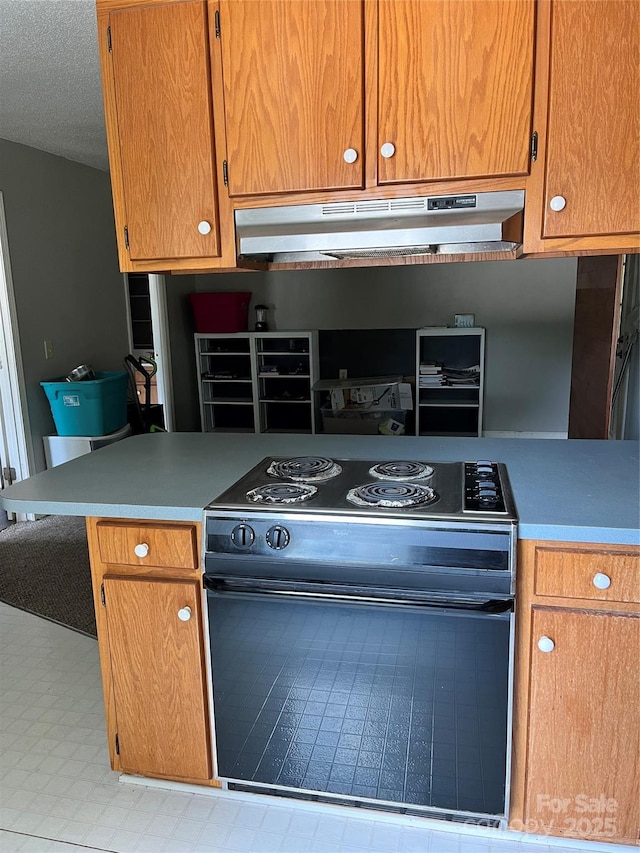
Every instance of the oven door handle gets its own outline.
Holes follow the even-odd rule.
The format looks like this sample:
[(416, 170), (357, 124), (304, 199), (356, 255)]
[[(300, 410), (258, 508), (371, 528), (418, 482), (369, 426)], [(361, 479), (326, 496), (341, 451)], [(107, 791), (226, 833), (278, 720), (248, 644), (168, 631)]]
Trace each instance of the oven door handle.
[(473, 611), (490, 614), (501, 614), (513, 611), (513, 599), (509, 597), (487, 599), (477, 598), (451, 593), (442, 594), (404, 589), (394, 590), (392, 596), (387, 589), (364, 588), (330, 583), (312, 583), (292, 581), (281, 581), (269, 579), (248, 579), (232, 577), (219, 577), (204, 575), (204, 588), (215, 594), (222, 595), (229, 594), (247, 596), (272, 596), (298, 598), (303, 601), (342, 602), (353, 604), (371, 604), (401, 606), (405, 605)]

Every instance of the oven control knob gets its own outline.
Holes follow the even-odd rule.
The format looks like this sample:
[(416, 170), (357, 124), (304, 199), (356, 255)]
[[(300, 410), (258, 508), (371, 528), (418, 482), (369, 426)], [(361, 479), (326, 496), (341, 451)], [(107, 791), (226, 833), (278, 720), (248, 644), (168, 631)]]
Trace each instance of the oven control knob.
[(243, 549), (249, 548), (255, 542), (255, 532), (248, 524), (239, 524), (231, 531), (231, 540), (236, 547)]
[(290, 534), (284, 527), (277, 525), (270, 528), (269, 529), (266, 534), (266, 542), (269, 547), (275, 550), (280, 550), (285, 548), (290, 542)]

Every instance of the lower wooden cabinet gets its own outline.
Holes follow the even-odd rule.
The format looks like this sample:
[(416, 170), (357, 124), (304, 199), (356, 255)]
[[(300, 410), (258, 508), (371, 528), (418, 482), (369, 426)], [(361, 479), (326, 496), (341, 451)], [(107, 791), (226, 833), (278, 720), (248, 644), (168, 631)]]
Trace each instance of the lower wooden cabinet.
[(199, 554), (200, 526), (195, 524), (89, 519), (87, 525), (109, 745), (112, 768), (126, 773), (217, 786), (213, 776), (208, 691), (205, 659), (206, 639), (203, 613), (201, 572), (195, 555)]
[[(521, 542), (519, 555), (514, 750), (510, 827), (542, 834), (634, 844), (640, 839), (640, 606), (629, 598), (628, 569), (633, 563), (636, 574), (640, 568), (640, 549), (628, 547), (564, 543)], [(581, 570), (590, 568), (590, 578)]]
[(126, 772), (206, 779), (212, 774), (208, 742), (208, 723), (205, 712), (205, 683), (199, 590), (196, 581), (131, 578), (106, 575), (103, 580), (117, 725), (118, 747), (121, 769)]

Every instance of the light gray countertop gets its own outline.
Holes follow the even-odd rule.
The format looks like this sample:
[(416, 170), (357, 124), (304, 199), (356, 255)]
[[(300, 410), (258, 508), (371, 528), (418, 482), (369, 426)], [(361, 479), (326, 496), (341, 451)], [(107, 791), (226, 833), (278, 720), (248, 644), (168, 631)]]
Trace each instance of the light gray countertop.
[(273, 434), (251, 435), (186, 433), (157, 433), (130, 437), (13, 485), (0, 493), (0, 502), (7, 511), (43, 514), (200, 521), (206, 505), (264, 457), (308, 454), (377, 460), (408, 459), (443, 461), (489, 459), (506, 463), (518, 511), (520, 538), (627, 544), (640, 542), (639, 442), (604, 441), (454, 438)]

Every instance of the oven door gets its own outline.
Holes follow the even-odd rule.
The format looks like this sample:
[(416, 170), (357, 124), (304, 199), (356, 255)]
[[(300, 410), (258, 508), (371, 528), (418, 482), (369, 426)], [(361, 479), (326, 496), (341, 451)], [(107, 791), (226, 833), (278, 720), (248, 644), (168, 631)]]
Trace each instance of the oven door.
[(448, 601), (424, 597), (413, 589), (402, 594), (381, 590), (358, 591), (342, 585), (263, 581), (205, 576), (208, 604), (218, 777), (234, 784), (323, 794), (455, 814), (502, 817), (505, 813), (512, 604), (511, 598), (484, 602), (471, 597)]

